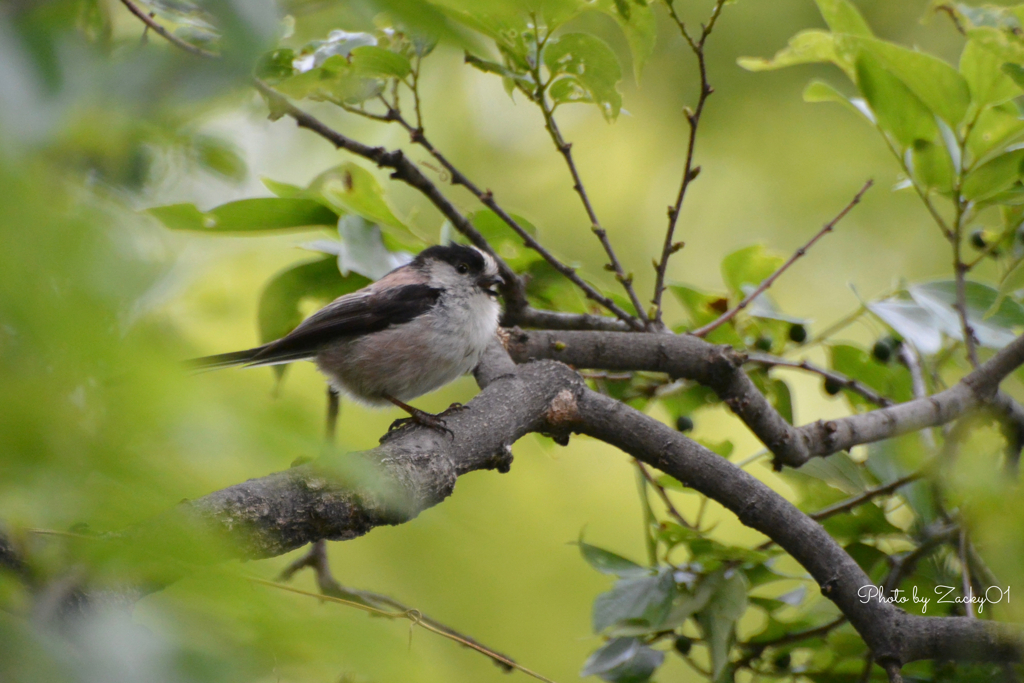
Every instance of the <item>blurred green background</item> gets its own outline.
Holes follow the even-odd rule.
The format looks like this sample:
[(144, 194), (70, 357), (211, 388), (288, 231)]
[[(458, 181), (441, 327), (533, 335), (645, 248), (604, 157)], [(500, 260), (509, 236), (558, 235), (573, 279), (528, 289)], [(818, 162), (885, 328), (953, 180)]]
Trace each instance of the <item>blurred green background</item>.
[[(309, 363), (292, 370), (277, 391), (271, 370), (228, 371), (189, 376), (180, 368), (183, 358), (255, 346), (257, 297), (267, 280), (282, 268), (313, 257), (297, 246), (319, 234), (226, 238), (169, 232), (136, 210), (186, 200), (204, 209), (237, 198), (269, 195), (259, 177), (301, 184), (349, 157), (285, 120), (269, 122), (263, 103), (245, 85), (246, 63), (205, 64), (175, 51), (155, 35), (140, 47), (141, 24), (116, 2), (110, 2), (110, 53), (104, 54), (79, 36), (85, 2), (6, 2), (0, 14), (0, 521), (56, 571), (69, 558), (62, 542), (29, 529), (121, 530), (189, 498), (288, 467), (294, 459), (320, 453), (325, 385)], [(687, 245), (673, 260), (669, 279), (712, 291), (723, 289), (718, 265), (724, 255), (755, 242), (789, 254), (843, 207), (868, 177), (878, 183), (852, 215), (772, 288), (775, 299), (786, 312), (813, 320), (812, 334), (857, 308), (857, 298), (882, 296), (900, 281), (950, 276), (949, 252), (915, 195), (892, 191), (898, 170), (876, 132), (839, 107), (804, 104), (799, 94), (812, 75), (838, 81), (838, 71), (820, 66), (752, 74), (736, 66), (738, 56), (770, 56), (798, 30), (823, 25), (812, 0), (742, 0), (727, 6), (708, 47), (709, 78), (715, 89), (702, 122), (696, 158), (703, 170), (686, 201), (677, 234)], [(329, 547), (334, 573), (343, 584), (389, 594), (558, 681), (572, 681), (599, 640), (589, 632), (590, 603), (611, 581), (587, 567), (572, 544), (583, 529), (588, 540), (639, 560), (645, 554), (633, 471), (625, 455), (584, 437), (564, 448), (533, 435), (518, 442), (510, 474), (476, 473), (461, 478), (452, 498), (403, 525)], [(165, 680), (435, 682), (505, 680), (505, 674), (479, 655), (428, 634), (332, 604), (252, 586), (239, 575), (275, 576), (294, 556), (202, 570), (138, 604), (134, 618), (150, 632), (121, 637), (117, 621), (95, 633), (97, 653), (127, 647), (167, 671)], [(598, 214), (641, 291), (649, 293), (669, 205), (678, 187), (687, 132), (681, 109), (697, 97), (694, 60), (660, 6), (658, 43), (639, 83), (632, 80), (627, 45), (610, 18), (593, 13), (575, 21), (607, 38), (625, 65), (623, 116), (609, 125), (592, 106), (564, 106), (558, 114)], [(600, 279), (601, 251), (535, 108), (505, 95), (499, 80), (465, 67), (460, 47), (442, 44), (424, 64), (425, 127), (435, 145), (506, 208), (532, 220), (548, 247)], [(307, 2), (238, 12), (252, 56), (264, 49), (280, 15), (291, 13), (304, 37), (370, 28), (379, 9), (371, 3)], [(956, 60), (962, 41), (948, 20), (927, 14), (928, 0), (866, 0), (856, 3), (879, 36)], [(369, 449), (399, 414), (345, 403), (338, 428), (343, 449)], [(736, 443), (735, 462), (759, 450), (759, 445), (724, 408), (701, 412), (694, 436)], [(317, 105), (307, 107), (353, 138), (389, 147), (408, 144), (404, 132)], [(398, 213), (434, 240), (442, 217), (420, 197), (375, 170)], [(788, 373), (795, 391), (797, 423), (847, 413), (846, 403), (824, 396), (817, 380)], [(987, 532), (998, 576), (1019, 577), (1019, 510), (1002, 530)], [(230, 180), (195, 163), (199, 135), (215, 136), (247, 164)], [(15, 680), (56, 680), (27, 647), (0, 648)], [(477, 387), (468, 377), (416, 403), (429, 411), (472, 398)], [(756, 535), (713, 506), (718, 536), (733, 543), (757, 541)], [(842, 336), (869, 344), (883, 329), (868, 322), (850, 327)], [(710, 2), (679, 2), (681, 13), (694, 23), (706, 16)], [(659, 680), (690, 680), (690, 671), (671, 657)], [(785, 492), (788, 488), (760, 462), (749, 469)], [(477, 208), (468, 192), (449, 190), (460, 209)], [(3, 592), (14, 605), (27, 599), (11, 581)], [(0, 632), (18, 629), (10, 616), (1, 616)], [(692, 512), (697, 497), (682, 495), (680, 507)], [(303, 573), (294, 584), (313, 590), (312, 577)], [(669, 321), (682, 313), (671, 301)]]

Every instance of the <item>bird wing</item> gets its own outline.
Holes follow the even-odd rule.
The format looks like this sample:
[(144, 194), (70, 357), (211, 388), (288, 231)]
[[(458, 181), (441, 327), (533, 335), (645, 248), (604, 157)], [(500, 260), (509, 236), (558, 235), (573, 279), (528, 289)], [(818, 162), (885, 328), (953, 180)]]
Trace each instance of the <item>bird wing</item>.
[(283, 338), (260, 347), (243, 363), (257, 365), (274, 364), (313, 357), (324, 345), (340, 338), (365, 334), (408, 322), (431, 309), (437, 302), (442, 291), (421, 283), (384, 287), (371, 287), (341, 297), (309, 317)]
[(310, 316), (285, 337), (251, 349), (193, 359), (188, 364), (194, 369), (211, 369), (241, 365), (274, 365), (312, 358), (326, 344), (343, 337), (365, 334), (408, 322), (431, 309), (437, 302), (442, 291), (422, 283), (400, 284), (412, 278), (387, 276), (376, 283), (356, 292), (342, 296)]

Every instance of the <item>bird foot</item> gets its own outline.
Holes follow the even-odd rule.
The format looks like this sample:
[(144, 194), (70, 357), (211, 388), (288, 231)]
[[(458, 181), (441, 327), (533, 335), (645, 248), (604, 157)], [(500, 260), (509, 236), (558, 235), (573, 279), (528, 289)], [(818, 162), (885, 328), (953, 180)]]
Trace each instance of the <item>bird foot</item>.
[(454, 402), (445, 410), (441, 413), (439, 415), (443, 416), (457, 413), (463, 411), (467, 409), (464, 405), (458, 402)]
[[(410, 413), (410, 417), (395, 420), (388, 429), (388, 435), (414, 424), (424, 426), (447, 434), (450, 438), (454, 439), (454, 434), (451, 430), (447, 428), (445, 420), (441, 417), (424, 411), (417, 410)], [(442, 415), (448, 413), (447, 409)]]

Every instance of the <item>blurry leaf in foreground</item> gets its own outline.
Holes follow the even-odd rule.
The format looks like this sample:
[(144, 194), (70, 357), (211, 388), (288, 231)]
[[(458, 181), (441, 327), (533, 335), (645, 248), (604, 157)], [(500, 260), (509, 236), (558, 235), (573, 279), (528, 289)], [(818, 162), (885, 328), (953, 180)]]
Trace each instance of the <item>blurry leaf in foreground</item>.
[(206, 135), (201, 135), (192, 140), (192, 152), (197, 163), (204, 168), (223, 177), (236, 182), (240, 182), (248, 176), (248, 169), (237, 148), (229, 142), (217, 137)]
[(313, 199), (254, 198), (227, 203), (203, 213), (192, 204), (178, 204), (152, 208), (145, 211), (170, 229), (220, 233), (292, 229), (307, 229), (318, 226), (332, 226), (338, 221), (337, 214)]

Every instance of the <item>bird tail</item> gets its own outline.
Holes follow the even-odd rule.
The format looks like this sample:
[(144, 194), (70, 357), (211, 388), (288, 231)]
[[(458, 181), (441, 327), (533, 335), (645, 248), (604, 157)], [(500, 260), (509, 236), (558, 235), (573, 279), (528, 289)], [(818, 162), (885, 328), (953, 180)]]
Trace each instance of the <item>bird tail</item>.
[(205, 370), (209, 370), (242, 365), (246, 365), (252, 362), (258, 353), (263, 350), (263, 346), (250, 349), (196, 358), (186, 361), (187, 366), (191, 369), (196, 371)]
[(195, 371), (211, 370), (235, 366), (259, 366), (283, 364), (301, 360), (311, 359), (315, 354), (308, 351), (296, 352), (281, 352), (273, 343), (245, 350), (214, 355), (197, 358), (186, 361), (189, 368)]

